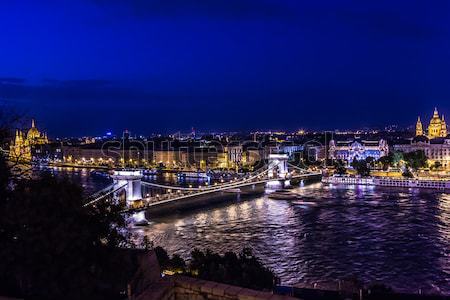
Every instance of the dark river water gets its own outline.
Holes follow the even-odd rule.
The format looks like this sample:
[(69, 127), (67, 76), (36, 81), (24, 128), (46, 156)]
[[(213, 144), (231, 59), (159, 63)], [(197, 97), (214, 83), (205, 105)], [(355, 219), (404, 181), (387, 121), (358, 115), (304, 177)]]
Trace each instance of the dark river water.
[(209, 249), (221, 253), (231, 250), (239, 251), (244, 247), (251, 247), (259, 258), (279, 276), (284, 285), (331, 282), (354, 276), (366, 283), (382, 282), (400, 291), (415, 292), (420, 288), (424, 290), (450, 294), (450, 195), (430, 191), (396, 190), (381, 188), (324, 186), (319, 183), (299, 188), (295, 191), (317, 203), (315, 207), (298, 205), (289, 201), (271, 200), (265, 196), (245, 201), (235, 201), (219, 207), (211, 207), (153, 220), (149, 227), (135, 230), (140, 235), (147, 235), (157, 245), (161, 245), (171, 253), (178, 253), (187, 259), (192, 248)]
[[(237, 199), (223, 204), (150, 220), (151, 224), (147, 227), (131, 228), (137, 237), (147, 236), (157, 245), (163, 246), (170, 254), (177, 253), (187, 259), (194, 248), (210, 249), (216, 252), (239, 251), (244, 247), (251, 247), (264, 264), (272, 269), (281, 279), (283, 285), (306, 284), (332, 282), (353, 276), (368, 284), (375, 282), (384, 283), (399, 291), (416, 292), (420, 288), (426, 292), (450, 294), (450, 194), (429, 190), (416, 190), (354, 186), (333, 186), (317, 183), (296, 188), (295, 192), (302, 194), (309, 201), (315, 202), (317, 206), (296, 204), (291, 201), (272, 200), (264, 196), (241, 200)], [(81, 181), (88, 188), (93, 189), (100, 179), (84, 174), (89, 178)]]

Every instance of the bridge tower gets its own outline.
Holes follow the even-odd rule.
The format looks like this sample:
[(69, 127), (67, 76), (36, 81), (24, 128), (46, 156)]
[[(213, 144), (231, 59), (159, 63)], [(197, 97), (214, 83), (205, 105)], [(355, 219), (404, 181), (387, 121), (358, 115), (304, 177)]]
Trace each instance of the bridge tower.
[(132, 202), (137, 200), (141, 200), (143, 198), (142, 195), (141, 179), (143, 178), (141, 171), (120, 170), (116, 170), (112, 176), (114, 183), (115, 189), (125, 185), (126, 196), (127, 206), (131, 206)]
[(285, 178), (288, 174), (288, 167), (287, 163), (288, 159), (288, 154), (269, 154), (269, 166), (268, 177), (271, 178)]

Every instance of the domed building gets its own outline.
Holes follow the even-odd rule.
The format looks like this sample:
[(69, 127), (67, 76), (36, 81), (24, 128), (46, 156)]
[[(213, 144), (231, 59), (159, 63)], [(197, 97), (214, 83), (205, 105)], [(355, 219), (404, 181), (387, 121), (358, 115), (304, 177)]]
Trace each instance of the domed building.
[(10, 146), (10, 151), (9, 156), (11, 160), (31, 161), (32, 157), (32, 147), (38, 145), (44, 145), (48, 144), (48, 139), (46, 133), (42, 133), (36, 128), (34, 118), (31, 123), (31, 127), (28, 131), (26, 135), (20, 130), (16, 130), (14, 142)]
[[(427, 136), (429, 139), (440, 138), (445, 138), (447, 135), (447, 127), (444, 116), (440, 117), (437, 108), (435, 108), (434, 112), (429, 124), (428, 129)], [(420, 117), (419, 117), (416, 124), (416, 136), (420, 136), (424, 135), (424, 132), (422, 123)]]
[(39, 145), (48, 144), (48, 139), (46, 133), (42, 133), (42, 135), (37, 128), (36, 128), (34, 119), (32, 119), (31, 128), (28, 130), (26, 139), (30, 142), (31, 145)]
[(416, 135), (413, 139), (409, 139), (406, 143), (398, 143), (392, 146), (394, 150), (407, 153), (415, 151), (423, 151), (427, 157), (429, 166), (432, 167), (438, 162), (442, 170), (450, 171), (450, 135), (448, 135), (447, 126), (443, 115), (440, 117), (437, 109), (435, 108), (434, 112), (427, 130), (427, 134), (425, 134), (420, 117), (418, 119), (416, 125)]

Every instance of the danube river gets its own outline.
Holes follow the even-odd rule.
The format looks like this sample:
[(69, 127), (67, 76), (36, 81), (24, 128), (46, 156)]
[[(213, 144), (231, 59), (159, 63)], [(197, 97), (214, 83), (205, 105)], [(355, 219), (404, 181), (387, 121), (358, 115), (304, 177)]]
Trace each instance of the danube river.
[[(425, 292), (450, 294), (450, 194), (429, 190), (416, 190), (355, 186), (332, 186), (316, 183), (297, 188), (293, 191), (303, 195), (306, 200), (315, 202), (316, 206), (305, 206), (282, 200), (271, 200), (265, 196), (233, 201), (223, 204), (150, 220), (150, 226), (131, 229), (136, 236), (147, 236), (157, 245), (163, 246), (170, 254), (177, 253), (186, 259), (194, 248), (204, 249), (208, 248), (216, 252), (239, 251), (244, 247), (251, 247), (264, 264), (272, 269), (281, 279), (282, 285), (307, 284), (333, 282), (353, 276), (367, 284), (377, 282), (386, 284), (399, 291), (416, 292), (420, 288)], [(105, 181), (100, 177), (85, 175), (90, 177), (80, 181), (89, 189), (93, 189), (92, 184)]]
[(399, 291), (416, 292), (420, 287), (424, 290), (450, 294), (450, 195), (431, 191), (413, 191), (363, 187), (359, 186), (343, 187), (324, 186), (318, 183), (296, 189), (309, 201), (317, 202), (317, 206), (305, 206), (294, 204), (290, 201), (272, 200), (265, 196), (243, 201), (235, 201), (231, 203), (151, 220), (151, 225), (145, 228), (135, 229), (137, 234), (147, 236), (157, 245), (163, 246), (170, 253), (177, 253), (187, 259), (192, 248), (209, 249), (221, 253), (228, 251), (239, 251), (244, 247), (251, 247), (259, 258), (280, 277), (283, 285), (307, 284), (330, 282), (354, 276), (366, 283), (379, 282), (384, 283)]

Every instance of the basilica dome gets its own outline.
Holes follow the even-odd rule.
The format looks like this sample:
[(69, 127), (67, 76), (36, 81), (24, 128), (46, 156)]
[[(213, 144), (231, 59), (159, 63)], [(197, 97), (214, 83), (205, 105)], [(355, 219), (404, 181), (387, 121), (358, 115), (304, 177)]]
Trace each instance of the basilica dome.
[(431, 120), (430, 121), (430, 125), (434, 125), (441, 126), (441, 117), (440, 119), (439, 115), (434, 114)]
[(440, 117), (436, 107), (433, 114), (433, 116), (430, 121), (430, 123), (428, 129), (428, 137), (431, 139), (441, 137), (445, 137), (447, 134), (447, 130), (445, 120), (443, 115), (441, 119)]

